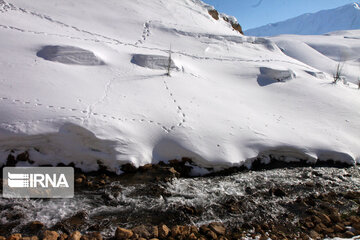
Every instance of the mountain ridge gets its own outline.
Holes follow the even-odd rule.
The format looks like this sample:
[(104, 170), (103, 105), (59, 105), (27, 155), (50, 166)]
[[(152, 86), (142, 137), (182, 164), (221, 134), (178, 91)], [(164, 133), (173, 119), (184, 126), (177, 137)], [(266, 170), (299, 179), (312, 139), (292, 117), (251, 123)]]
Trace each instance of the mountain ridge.
[[(259, 27), (246, 30), (245, 33), (246, 35), (257, 36), (272, 36), (284, 34), (314, 35), (318, 35), (341, 30), (352, 30), (360, 28), (360, 9), (358, 3), (354, 2), (337, 8), (319, 11), (315, 13), (306, 13), (299, 16), (282, 21), (265, 25)], [(347, 17), (342, 16), (346, 15)]]

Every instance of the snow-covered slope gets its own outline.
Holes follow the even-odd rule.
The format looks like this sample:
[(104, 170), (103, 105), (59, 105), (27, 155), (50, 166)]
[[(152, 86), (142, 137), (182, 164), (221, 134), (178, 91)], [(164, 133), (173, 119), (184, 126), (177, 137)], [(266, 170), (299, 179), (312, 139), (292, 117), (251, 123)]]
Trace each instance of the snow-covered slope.
[(344, 30), (349, 30), (360, 29), (360, 8), (358, 3), (353, 3), (337, 8), (328, 10), (324, 10), (316, 13), (310, 14), (306, 14), (280, 22), (267, 25), (245, 31), (245, 35), (258, 36), (273, 36), (283, 34), (317, 35), (335, 31)]
[[(332, 65), (336, 63), (326, 53), (328, 49), (348, 46), (350, 51), (358, 49), (359, 32), (346, 32), (347, 39), (341, 35), (325, 36), (318, 43), (315, 37), (309, 38), (313, 45), (298, 41), (305, 50), (298, 52), (292, 47), (293, 37), (273, 40), (244, 36), (233, 30), (227, 21), (213, 19), (208, 13), (209, 7), (196, 0), (141, 1), (137, 0), (90, 0), (39, 0), (35, 1), (13, 0), (7, 2), (0, 0), (0, 159), (3, 164), (12, 150), (12, 155), (27, 151), (35, 164), (73, 163), (85, 170), (96, 170), (101, 164), (116, 172), (122, 164), (130, 162), (137, 166), (152, 162), (184, 157), (192, 158), (198, 165), (217, 169), (249, 163), (258, 156), (267, 162), (269, 154), (285, 160), (304, 159), (310, 161), (334, 159), (354, 163), (360, 160), (360, 93), (356, 85), (359, 68), (346, 71), (350, 84), (331, 85)], [(170, 46), (172, 51), (171, 77), (165, 75)], [(19, 165), (31, 164), (19, 161)], [(360, 57), (354, 52), (353, 59)], [(275, 43), (281, 45), (282, 50)]]

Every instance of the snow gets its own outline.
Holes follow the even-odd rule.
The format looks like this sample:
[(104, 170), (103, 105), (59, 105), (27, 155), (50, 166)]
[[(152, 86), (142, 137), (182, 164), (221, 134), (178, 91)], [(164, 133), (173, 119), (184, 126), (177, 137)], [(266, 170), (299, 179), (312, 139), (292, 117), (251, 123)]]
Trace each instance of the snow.
[(317, 35), (340, 30), (354, 30), (360, 28), (360, 9), (358, 3), (354, 3), (352, 4), (348, 4), (344, 6), (333, 9), (325, 10), (320, 11), (316, 13), (306, 14), (280, 22), (274, 23), (251, 29), (249, 29), (244, 32), (246, 35), (259, 36), (274, 36), (282, 34), (290, 34), (313, 35)]
[[(256, 158), (268, 159), (269, 155), (288, 161), (302, 159), (311, 162), (331, 159), (354, 164), (360, 161), (360, 94), (356, 85), (360, 71), (358, 64), (360, 31), (344, 31), (322, 36), (301, 36), (286, 35), (273, 38), (246, 37), (236, 32), (224, 21), (217, 21), (210, 16), (206, 5), (197, 0), (141, 1), (137, 0), (107, 1), (68, 0), (58, 1), (39, 0), (32, 2), (20, 0), (0, 1), (0, 133), (0, 162), (4, 163), (11, 150), (28, 151), (35, 164), (72, 163), (86, 171), (96, 170), (101, 164), (120, 174), (120, 165), (131, 162), (136, 166), (186, 157), (192, 158), (198, 167), (218, 170), (232, 166), (249, 165)], [(349, 49), (349, 54), (343, 70), (348, 83), (331, 84), (333, 72), (338, 60), (334, 49)], [(167, 65), (170, 45), (174, 67), (169, 78), (163, 68)], [(39, 50), (47, 46), (58, 46), (56, 53), (37, 56)], [(202, 170), (194, 168), (194, 175), (204, 174)]]
[(278, 82), (282, 82), (295, 78), (295, 75), (293, 71), (291, 70), (286, 70), (274, 69), (266, 67), (260, 67), (260, 74), (258, 78), (258, 82), (260, 86), (265, 86), (274, 83)]
[(66, 64), (87, 65), (102, 65), (104, 64), (102, 60), (97, 57), (90, 51), (75, 47), (67, 46), (44, 46), (37, 52), (37, 56), (42, 58), (46, 60), (58, 62)]
[[(132, 56), (131, 62), (139, 66), (152, 69), (160, 69), (165, 70), (168, 68), (169, 62), (169, 56), (151, 55), (136, 54)], [(174, 70), (178, 70), (174, 62), (170, 59), (170, 69)]]

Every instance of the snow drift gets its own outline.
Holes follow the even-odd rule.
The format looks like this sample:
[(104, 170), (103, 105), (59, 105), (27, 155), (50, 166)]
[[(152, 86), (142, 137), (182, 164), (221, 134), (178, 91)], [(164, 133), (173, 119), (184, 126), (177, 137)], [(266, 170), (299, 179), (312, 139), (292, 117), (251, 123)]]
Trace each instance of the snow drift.
[(170, 64), (170, 69), (174, 70), (178, 70), (178, 69), (173, 61), (169, 56), (150, 55), (136, 54), (132, 56), (131, 62), (142, 67), (153, 69), (164, 70), (166, 70), (169, 66)]
[(84, 65), (102, 65), (105, 63), (97, 57), (90, 51), (76, 47), (68, 46), (44, 46), (38, 51), (36, 55), (46, 60), (67, 64)]
[[(121, 165), (130, 162), (135, 166), (188, 157), (201, 167), (219, 169), (251, 163), (257, 157), (267, 162), (270, 155), (279, 159), (315, 161), (332, 159), (353, 164), (360, 159), (360, 95), (356, 85), (360, 72), (357, 64), (360, 33), (356, 31), (339, 32), (325, 36), (305, 36), (301, 39), (291, 36), (268, 38), (247, 37), (240, 34), (226, 21), (215, 20), (208, 12), (209, 7), (197, 0), (110, 1), (66, 0), (59, 2), (44, 0), (33, 1), (14, 0), (10, 2), (0, 1), (0, 70), (0, 163), (11, 162), (19, 165), (58, 164), (72, 164), (88, 172), (105, 166), (112, 171), (119, 171)], [(332, 84), (332, 72), (338, 60), (327, 49), (344, 49), (344, 45), (351, 49), (351, 59), (346, 62), (344, 74), (349, 84)], [(178, 67), (182, 71), (173, 71), (171, 77), (165, 76), (170, 44), (172, 51), (173, 68)], [(25, 161), (19, 154), (28, 152), (30, 161)]]

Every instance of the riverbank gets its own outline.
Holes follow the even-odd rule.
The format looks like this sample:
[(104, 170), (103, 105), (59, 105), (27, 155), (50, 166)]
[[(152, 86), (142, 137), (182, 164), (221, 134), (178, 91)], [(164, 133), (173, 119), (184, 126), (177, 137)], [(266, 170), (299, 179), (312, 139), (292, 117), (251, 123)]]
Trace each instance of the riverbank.
[(24, 236), (34, 236), (47, 239), (151, 239), (252, 239), (256, 238), (265, 239), (318, 239), (340, 237), (348, 238), (360, 235), (360, 170), (358, 166), (347, 167), (328, 164), (321, 166), (303, 166), (299, 163), (284, 168), (278, 161), (268, 165), (257, 165), (256, 170), (232, 169), (202, 177), (192, 177), (188, 161), (173, 161), (168, 164), (149, 165), (136, 169), (129, 165), (123, 167), (124, 173), (119, 176), (105, 171), (87, 174), (80, 172), (76, 173), (75, 199), (44, 200), (46, 199), (20, 200), (1, 199), (0, 206), (2, 210), (1, 215), (0, 236), (9, 237), (13, 233), (20, 233)]

